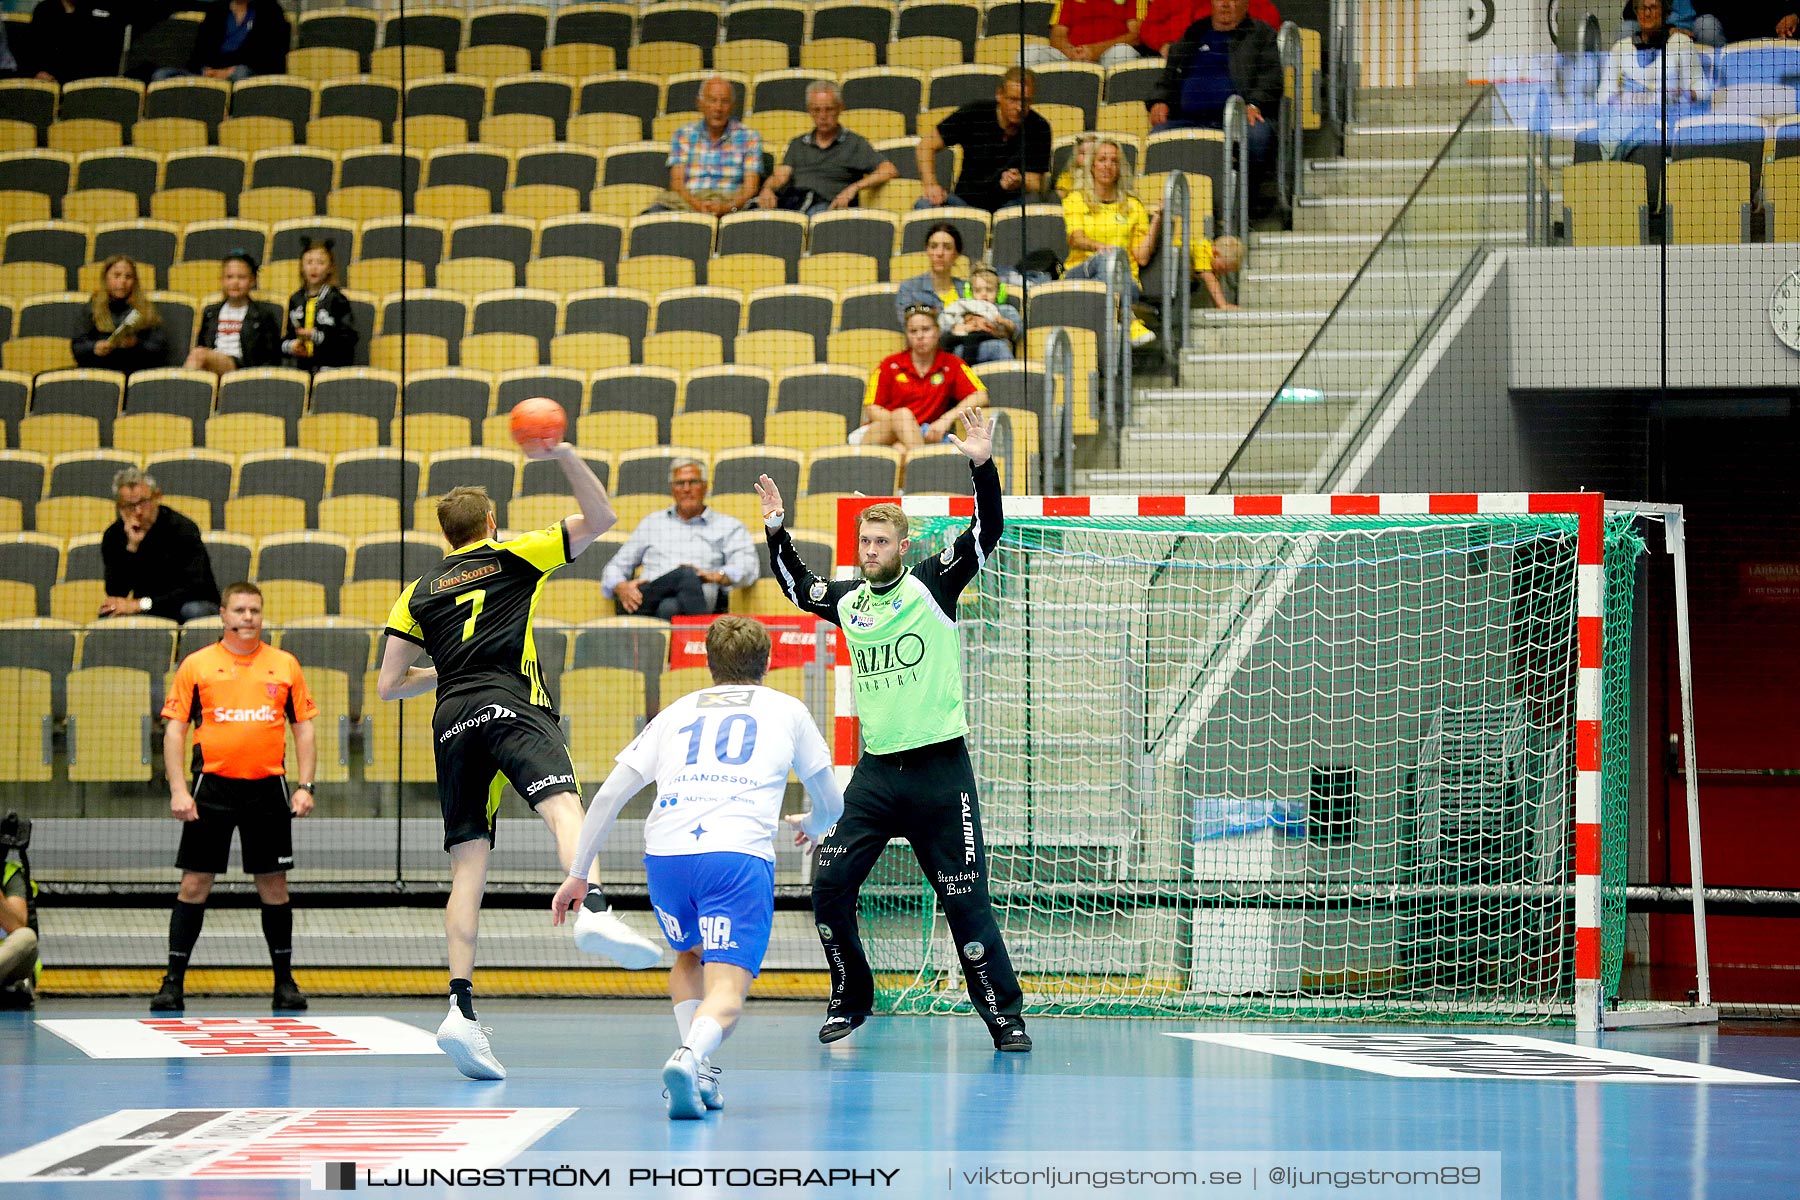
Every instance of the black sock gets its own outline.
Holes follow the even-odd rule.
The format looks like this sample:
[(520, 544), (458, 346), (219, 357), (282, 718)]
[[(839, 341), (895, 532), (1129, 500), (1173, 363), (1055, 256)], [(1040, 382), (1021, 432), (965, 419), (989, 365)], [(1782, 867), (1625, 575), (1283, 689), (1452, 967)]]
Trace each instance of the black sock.
[(609, 906), (603, 891), (597, 887), (590, 887), (583, 901), (583, 906), (586, 910), (604, 914)]
[(450, 996), (466, 1019), (474, 1020), (476, 1015), (473, 1003), (472, 981), (463, 977), (450, 980)]
[(293, 924), (291, 903), (272, 904), (264, 902), (261, 907), (261, 919), (263, 935), (269, 948), (275, 982), (291, 982), (292, 932)]
[(201, 932), (204, 920), (206, 907), (205, 903), (191, 903), (177, 900), (171, 916), (169, 934), (168, 977), (178, 982), (183, 981), (193, 948)]

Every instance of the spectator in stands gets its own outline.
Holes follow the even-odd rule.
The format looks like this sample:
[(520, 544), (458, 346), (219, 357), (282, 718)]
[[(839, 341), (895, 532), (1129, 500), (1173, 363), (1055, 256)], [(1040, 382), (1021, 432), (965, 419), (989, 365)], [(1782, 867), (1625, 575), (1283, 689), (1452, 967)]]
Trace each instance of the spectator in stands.
[(1005, 290), (997, 270), (985, 264), (979, 264), (971, 270), (966, 293), (948, 305), (940, 316), (941, 345), (951, 353), (970, 364), (1008, 361), (1014, 357), (1011, 342), (1016, 333), (1021, 319), (1017, 308), (1004, 302)]
[(36, 981), (41, 972), (35, 912), (36, 885), (30, 876), (27, 854), (32, 823), (9, 811), (0, 822), (0, 1009), (15, 1010), (33, 1008)]
[[(1602, 111), (1598, 128), (1600, 144), (1612, 158), (1623, 159), (1636, 147), (1656, 138), (1657, 122), (1664, 106), (1662, 91), (1666, 83), (1671, 117), (1703, 99), (1709, 90), (1704, 65), (1691, 37), (1665, 23), (1664, 0), (1635, 0), (1638, 32), (1616, 42), (1603, 65), (1596, 100)], [(1668, 57), (1666, 72), (1663, 63), (1665, 50)]]
[[(1195, 21), (1211, 16), (1213, 9), (1212, 0), (1149, 0), (1148, 9), (1141, 21), (1137, 39), (1141, 53), (1147, 56), (1167, 57), (1168, 46), (1180, 40), (1183, 34)], [(1279, 9), (1269, 0), (1249, 0), (1248, 16), (1279, 31), (1283, 22)]]
[(118, 517), (102, 534), (101, 553), (106, 596), (97, 616), (148, 615), (183, 621), (219, 615), (220, 596), (209, 556), (196, 523), (179, 512), (159, 506), (162, 494), (154, 478), (136, 468), (124, 468), (113, 479)]
[(0, 22), (0, 79), (7, 79), (16, 77), (19, 72), (19, 65), (9, 46), (6, 31), (6, 22)]
[[(1254, 185), (1266, 177), (1277, 139), (1273, 117), (1277, 115), (1285, 86), (1274, 27), (1247, 16), (1248, 0), (1214, 0), (1212, 15), (1195, 21), (1168, 50), (1167, 64), (1151, 95), (1148, 114), (1154, 131), (1183, 128), (1221, 128), (1227, 100), (1234, 95), (1242, 96), (1246, 105), (1248, 143)], [(1253, 202), (1258, 188), (1252, 187)]]
[[(971, 296), (969, 281), (955, 277), (954, 270), (958, 259), (964, 252), (961, 233), (952, 222), (937, 222), (928, 227), (925, 248), (928, 270), (901, 283), (896, 296), (897, 322), (904, 331), (908, 323), (908, 312), (922, 306), (942, 311), (958, 301)], [(1018, 309), (1006, 302), (1006, 292), (1003, 286), (998, 293), (999, 315), (997, 320), (980, 319), (976, 330), (1001, 339), (1009, 345), (1017, 337), (1020, 320)]]
[(155, 71), (153, 78), (159, 80), (191, 75), (236, 82), (257, 75), (281, 74), (284, 70), (290, 37), (288, 20), (278, 0), (220, 0), (209, 5), (200, 26), (189, 62), (185, 67), (163, 67)]
[(37, 79), (65, 84), (79, 79), (119, 75), (127, 25), (120, 0), (41, 0), (33, 10), (29, 39), (31, 63), (25, 65)]
[(721, 610), (721, 601), (729, 590), (749, 587), (758, 578), (759, 566), (751, 534), (739, 519), (706, 506), (707, 480), (703, 463), (684, 457), (675, 461), (670, 476), (673, 506), (646, 515), (605, 568), (601, 580), (603, 592), (613, 598), (619, 612), (669, 619), (677, 615), (702, 615)]
[(92, 296), (83, 327), (72, 340), (72, 353), (79, 367), (113, 370), (125, 373), (168, 365), (166, 335), (154, 304), (143, 294), (135, 261), (126, 255), (113, 255), (102, 263), (102, 285)]
[(1196, 235), (1190, 241), (1193, 278), (1205, 287), (1215, 308), (1226, 310), (1237, 310), (1240, 306), (1229, 301), (1222, 289), (1218, 276), (1222, 274), (1234, 274), (1240, 270), (1244, 261), (1246, 248), (1242, 240), (1232, 235), (1224, 235), (1213, 241)]
[(222, 263), (222, 301), (208, 305), (203, 312), (196, 346), (190, 351), (184, 364), (187, 369), (207, 370), (222, 376), (237, 368), (279, 365), (281, 357), (281, 314), (272, 306), (252, 299), (250, 293), (257, 283), (258, 263), (247, 251), (237, 250), (228, 255)]
[(1138, 56), (1135, 44), (1145, 12), (1145, 0), (1058, 0), (1049, 17), (1049, 43), (1026, 46), (1024, 53), (1024, 65), (1037, 66), (1067, 61), (1112, 66), (1134, 61)]
[[(1024, 202), (1041, 191), (1051, 163), (1052, 130), (1046, 120), (1031, 110), (1036, 75), (1021, 66), (1005, 71), (993, 101), (972, 101), (956, 109), (920, 138), (915, 157), (924, 192), (916, 208), (955, 205), (979, 208), (989, 212)], [(936, 155), (951, 144), (963, 147), (963, 163), (952, 194), (936, 178)]]
[(895, 165), (877, 153), (867, 139), (839, 124), (844, 105), (838, 85), (824, 78), (810, 83), (805, 99), (815, 129), (792, 139), (780, 166), (776, 167), (758, 193), (756, 203), (764, 209), (782, 208), (812, 214), (856, 206), (859, 192), (879, 185), (899, 174)]
[(302, 285), (287, 301), (287, 329), (280, 349), (299, 368), (315, 372), (320, 368), (350, 366), (358, 338), (351, 306), (338, 285), (338, 272), (333, 238), (315, 242), (303, 238), (300, 265)]
[(849, 435), (850, 444), (895, 445), (904, 454), (927, 443), (940, 444), (960, 416), (983, 403), (987, 391), (973, 370), (941, 348), (940, 308), (934, 304), (914, 304), (905, 311), (905, 331), (909, 348), (882, 360), (871, 374), (864, 397), (863, 424)]
[[(1719, 17), (1711, 13), (1699, 13), (1693, 0), (1667, 0), (1665, 7), (1665, 20), (1670, 27), (1685, 34), (1699, 44), (1715, 48), (1722, 47), (1726, 42), (1724, 26)], [(1632, 39), (1640, 32), (1641, 26), (1635, 15), (1635, 0), (1626, 0), (1617, 37), (1620, 41)]]
[[(1093, 144), (1090, 167), (1076, 175), (1077, 183), (1062, 200), (1068, 246), (1063, 279), (1102, 280), (1108, 278), (1114, 260), (1122, 257), (1129, 267), (1126, 301), (1134, 306), (1141, 297), (1139, 270), (1157, 251), (1162, 214), (1151, 214), (1131, 189), (1131, 169), (1118, 140), (1102, 136)], [(1134, 316), (1129, 333), (1133, 347), (1148, 346), (1156, 336)]]
[(670, 186), (646, 212), (690, 211), (719, 217), (746, 209), (758, 194), (762, 167), (761, 135), (732, 117), (735, 99), (731, 83), (722, 76), (712, 76), (701, 85), (697, 99), (699, 120), (681, 126), (674, 135), (668, 160)]

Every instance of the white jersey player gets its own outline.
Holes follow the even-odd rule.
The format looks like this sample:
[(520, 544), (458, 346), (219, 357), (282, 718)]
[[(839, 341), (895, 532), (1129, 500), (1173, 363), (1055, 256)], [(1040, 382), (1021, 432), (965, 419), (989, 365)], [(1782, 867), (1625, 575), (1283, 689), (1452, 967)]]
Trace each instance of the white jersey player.
[(754, 621), (726, 615), (710, 625), (705, 646), (714, 684), (668, 704), (623, 751), (588, 809), (569, 875), (553, 899), (553, 924), (581, 907), (588, 885), (585, 876), (625, 802), (653, 779), (657, 796), (645, 826), (646, 870), (651, 901), (668, 943), (678, 952), (669, 985), (682, 1042), (663, 1068), (670, 1118), (694, 1119), (723, 1104), (707, 1061), (734, 1027), (769, 943), (774, 907), (774, 844), (789, 771), (799, 777), (814, 805), (809, 812), (787, 817), (803, 850), (824, 836), (842, 813), (843, 801), (823, 739), (802, 702), (761, 685), (772, 647), (766, 630)]

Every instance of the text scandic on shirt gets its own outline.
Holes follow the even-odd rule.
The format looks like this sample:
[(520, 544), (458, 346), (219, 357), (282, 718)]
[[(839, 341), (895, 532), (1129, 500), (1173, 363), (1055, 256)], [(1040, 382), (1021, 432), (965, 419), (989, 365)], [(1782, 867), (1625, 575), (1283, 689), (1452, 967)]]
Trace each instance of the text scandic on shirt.
[(264, 723), (276, 720), (281, 714), (280, 710), (270, 705), (263, 705), (255, 708), (237, 708), (215, 707), (211, 710), (211, 719), (217, 723)]

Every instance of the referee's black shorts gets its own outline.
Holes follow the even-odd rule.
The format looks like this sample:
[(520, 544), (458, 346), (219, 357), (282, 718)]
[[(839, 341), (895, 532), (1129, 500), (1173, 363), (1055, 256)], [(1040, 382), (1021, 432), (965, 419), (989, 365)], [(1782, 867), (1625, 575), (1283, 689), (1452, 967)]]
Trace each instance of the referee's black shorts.
[(282, 873), (294, 867), (291, 831), (291, 817), (285, 780), (281, 775), (247, 780), (203, 773), (193, 782), (192, 793), (198, 812), (197, 819), (184, 823), (175, 865), (183, 871), (217, 875), (227, 871), (233, 830), (240, 832), (243, 871), (250, 874)]
[(579, 794), (580, 788), (560, 725), (550, 711), (494, 689), (440, 699), (433, 722), (438, 788), (445, 826), (444, 849), (483, 837), (493, 844), (502, 783), (509, 782), (534, 810), (542, 799), (565, 791)]

